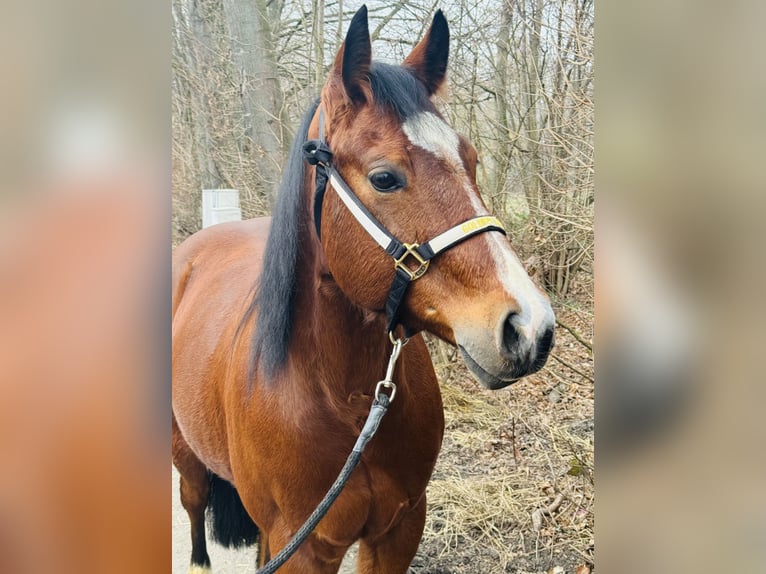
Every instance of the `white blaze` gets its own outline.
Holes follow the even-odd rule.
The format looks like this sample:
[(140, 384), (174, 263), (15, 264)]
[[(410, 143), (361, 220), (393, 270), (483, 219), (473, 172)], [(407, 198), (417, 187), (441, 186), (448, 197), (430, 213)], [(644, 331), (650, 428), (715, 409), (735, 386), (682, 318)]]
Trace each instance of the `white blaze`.
[[(508, 295), (516, 300), (520, 307), (520, 313), (515, 323), (519, 332), (529, 340), (535, 340), (537, 330), (540, 325), (553, 323), (553, 315), (551, 307), (529, 277), (522, 264), (505, 239), (501, 238), (498, 233), (482, 233), (494, 262), (499, 281)], [(422, 112), (406, 120), (402, 127), (405, 134), (413, 145), (417, 146), (452, 164), (463, 174), (465, 189), (477, 216), (489, 215), (474, 190), (468, 175), (465, 171), (459, 152), (459, 138), (456, 132), (436, 115), (430, 112)]]
[(462, 161), (459, 154), (459, 137), (455, 131), (436, 115), (430, 112), (422, 112), (408, 119), (402, 126), (404, 132), (412, 143), (457, 166), (462, 166)]

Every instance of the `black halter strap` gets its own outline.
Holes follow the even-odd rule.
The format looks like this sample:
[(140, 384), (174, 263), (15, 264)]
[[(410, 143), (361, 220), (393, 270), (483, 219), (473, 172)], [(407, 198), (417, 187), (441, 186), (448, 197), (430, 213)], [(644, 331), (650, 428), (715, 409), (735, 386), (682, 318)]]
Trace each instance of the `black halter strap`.
[(395, 273), (386, 302), (387, 330), (392, 333), (399, 323), (400, 307), (410, 283), (424, 275), (434, 257), (473, 236), (488, 231), (506, 232), (501, 222), (495, 216), (481, 216), (470, 219), (453, 227), (422, 244), (409, 244), (401, 242), (388, 231), (369, 211), (332, 165), (332, 153), (325, 140), (324, 133), (325, 118), (323, 108), (319, 107), (319, 140), (308, 140), (303, 147), (304, 156), (307, 162), (316, 167), (314, 206), (314, 218), (317, 235), (321, 239), (321, 218), (324, 196), (329, 182), (352, 214), (367, 232), (394, 261)]

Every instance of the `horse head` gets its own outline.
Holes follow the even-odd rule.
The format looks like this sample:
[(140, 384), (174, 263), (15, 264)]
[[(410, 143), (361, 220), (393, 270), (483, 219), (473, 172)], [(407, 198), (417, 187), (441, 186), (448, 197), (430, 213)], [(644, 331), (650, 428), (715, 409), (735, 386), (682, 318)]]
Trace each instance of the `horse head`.
[[(451, 128), (433, 102), (445, 84), (449, 47), (449, 27), (440, 10), (425, 35), (399, 67), (372, 61), (366, 7), (355, 14), (320, 97), (322, 113), (316, 114), (311, 130), (316, 134), (322, 119), (322, 136), (332, 150), (333, 167), (368, 212), (393, 236), (410, 246), (422, 245), (448, 230), (461, 239), (424, 264), (413, 250), (403, 256), (407, 267), (422, 274), (411, 280), (397, 320), (410, 332), (426, 330), (458, 347), (469, 369), (486, 388), (499, 389), (543, 367), (553, 343), (554, 315), (548, 298), (531, 280), (504, 234), (494, 224), (477, 188), (477, 152), (470, 142)], [(356, 304), (373, 312), (384, 309), (395, 272), (391, 258), (338, 195), (338, 178), (329, 182), (328, 192), (320, 208), (322, 249), (327, 270), (345, 294)], [(484, 225), (479, 234), (471, 235), (472, 227)]]

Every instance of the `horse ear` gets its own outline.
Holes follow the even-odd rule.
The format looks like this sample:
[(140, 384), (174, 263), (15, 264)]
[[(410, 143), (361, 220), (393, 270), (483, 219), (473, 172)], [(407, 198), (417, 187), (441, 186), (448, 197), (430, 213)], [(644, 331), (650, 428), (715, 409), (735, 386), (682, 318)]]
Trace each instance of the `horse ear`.
[(369, 76), (371, 64), (371, 44), (368, 26), (367, 7), (363, 4), (353, 17), (351, 21), (344, 41), (336, 56), (334, 66), (336, 71), (340, 69), (344, 88), (351, 101), (358, 104), (366, 102), (365, 87), (369, 87)]
[(439, 90), (443, 83), (446, 75), (449, 50), (449, 29), (447, 21), (442, 11), (438, 10), (435, 14), (431, 26), (423, 39), (417, 44), (408, 57), (404, 60), (403, 65), (411, 69), (415, 75), (426, 87), (430, 96)]

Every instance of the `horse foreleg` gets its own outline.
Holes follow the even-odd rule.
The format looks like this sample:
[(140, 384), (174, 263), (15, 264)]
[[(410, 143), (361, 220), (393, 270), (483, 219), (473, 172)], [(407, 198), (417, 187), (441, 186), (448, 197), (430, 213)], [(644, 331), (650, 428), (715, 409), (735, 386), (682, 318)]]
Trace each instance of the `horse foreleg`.
[(260, 532), (258, 551), (258, 556), (257, 567), (260, 568), (264, 566), (271, 558), (269, 550), (269, 541), (268, 534), (263, 531)]
[(360, 541), (357, 568), (357, 574), (406, 574), (419, 546), (425, 524), (426, 512), (426, 498), (424, 494), (416, 506), (406, 513), (398, 524), (384, 535), (376, 538), (364, 538)]
[(191, 526), (192, 548), (190, 574), (201, 574), (210, 572), (210, 561), (206, 547), (205, 522), (205, 510), (208, 503), (209, 489), (209, 479), (206, 467), (189, 448), (179, 430), (173, 417), (172, 432), (172, 453), (173, 463), (180, 473), (180, 496), (182, 504), (189, 516)]
[[(281, 574), (336, 574), (340, 568), (344, 555), (349, 547), (337, 547), (317, 539), (316, 535), (312, 534), (306, 540), (278, 571)], [(269, 546), (271, 557), (276, 556), (280, 550), (290, 542), (293, 535), (283, 528), (276, 528), (269, 533)]]

